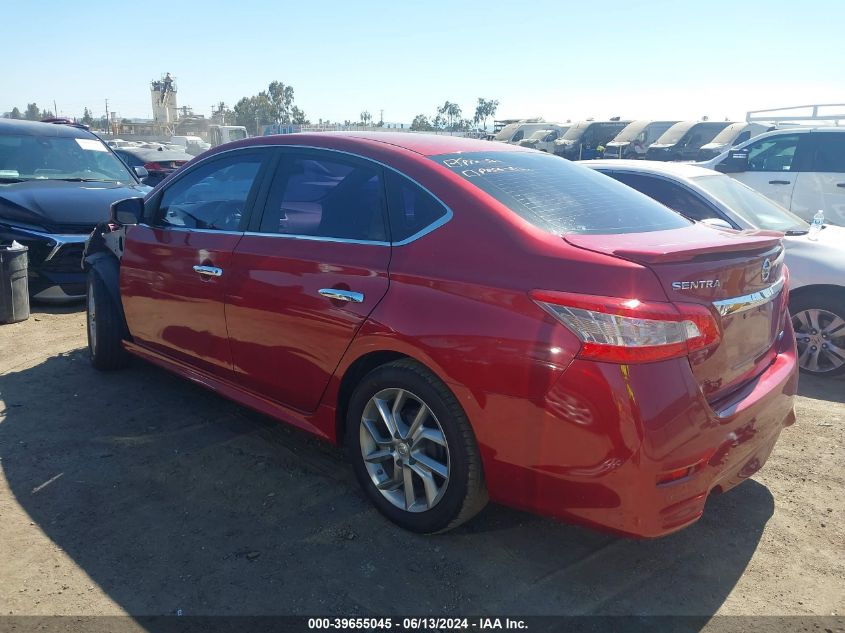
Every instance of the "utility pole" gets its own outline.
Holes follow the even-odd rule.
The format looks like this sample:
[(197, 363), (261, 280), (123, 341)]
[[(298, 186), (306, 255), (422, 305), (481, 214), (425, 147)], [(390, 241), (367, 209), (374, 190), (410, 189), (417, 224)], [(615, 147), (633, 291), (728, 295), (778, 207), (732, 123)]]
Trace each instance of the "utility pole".
[(55, 99), (53, 100), (54, 106), (54, 116), (57, 117), (58, 117), (58, 111)]
[(107, 135), (109, 132), (109, 113), (108, 104), (108, 100), (106, 97), (105, 102), (105, 106), (106, 124), (106, 128), (104, 131)]

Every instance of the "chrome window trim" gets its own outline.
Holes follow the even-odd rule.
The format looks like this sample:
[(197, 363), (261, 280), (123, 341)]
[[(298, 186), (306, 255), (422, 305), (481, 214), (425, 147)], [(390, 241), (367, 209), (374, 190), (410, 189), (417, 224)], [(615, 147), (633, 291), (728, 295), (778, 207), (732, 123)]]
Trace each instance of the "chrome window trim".
[(168, 230), (176, 230), (228, 234), (242, 234), (248, 236), (272, 237), (326, 242), (384, 246), (405, 246), (430, 233), (449, 222), (454, 216), (452, 209), (429, 189), (410, 176), (399, 170), (376, 159), (349, 151), (308, 145), (290, 144), (263, 144), (261, 145), (248, 145), (217, 152), (199, 161), (176, 179), (168, 183), (168, 187), (177, 182), (189, 174), (195, 169), (208, 161), (232, 152), (245, 151), (258, 148), (289, 148), (331, 152), (341, 154), (376, 164), (393, 172), (413, 183), (429, 195), (446, 210), (445, 214), (435, 221), (405, 239), (398, 241), (359, 240), (301, 234), (269, 233), (250, 231), (219, 231), (212, 229), (185, 229), (170, 227), (147, 227)]
[(370, 240), (359, 240), (347, 238), (339, 238), (320, 236), (297, 234), (275, 233), (267, 233), (252, 231), (244, 232), (244, 236), (257, 237), (282, 238), (298, 240), (339, 243), (343, 243), (367, 245), (382, 246), (391, 246), (391, 242)]
[(264, 236), (332, 242), (389, 246), (403, 246), (411, 243), (446, 224), (453, 218), (453, 210), (429, 189), (407, 174), (376, 159), (349, 151), (308, 145), (290, 144), (271, 144), (267, 145), (246, 146), (223, 151), (207, 158), (211, 159), (214, 156), (253, 147), (293, 148), (337, 153), (373, 163), (390, 170), (411, 182), (429, 195), (446, 210), (446, 214), (405, 239), (397, 241), (381, 241), (359, 240), (297, 234), (263, 233), (259, 232), (246, 232), (245, 235), (256, 236)]
[(171, 225), (165, 226), (155, 226), (145, 223), (140, 222), (135, 226), (142, 226), (146, 228), (155, 230), (176, 231), (191, 233), (210, 233), (224, 235), (244, 235), (244, 231), (216, 230), (218, 229), (201, 229), (185, 227), (180, 227)]
[(713, 303), (720, 315), (724, 317), (739, 313), (765, 304), (772, 300), (776, 295), (782, 291), (785, 281), (783, 276), (771, 285), (761, 290), (738, 297), (715, 301)]

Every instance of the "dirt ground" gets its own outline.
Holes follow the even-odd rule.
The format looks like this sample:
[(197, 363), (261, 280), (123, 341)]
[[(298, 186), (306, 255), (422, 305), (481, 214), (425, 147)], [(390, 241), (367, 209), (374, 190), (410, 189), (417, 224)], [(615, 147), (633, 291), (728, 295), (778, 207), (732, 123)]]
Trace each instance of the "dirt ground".
[(340, 452), (139, 360), (119, 373), (100, 374), (88, 366), (83, 313), (78, 309), (36, 309), (29, 321), (0, 328), (0, 614), (323, 614), (345, 616), (356, 614), (718, 614), (843, 615), (845, 603), (845, 380), (802, 379), (797, 424), (785, 430), (766, 467), (750, 481), (709, 501), (705, 516), (696, 525), (664, 539), (641, 541), (618, 538), (491, 505), (471, 523), (451, 533), (434, 537), (415, 536), (388, 524), (365, 500)]

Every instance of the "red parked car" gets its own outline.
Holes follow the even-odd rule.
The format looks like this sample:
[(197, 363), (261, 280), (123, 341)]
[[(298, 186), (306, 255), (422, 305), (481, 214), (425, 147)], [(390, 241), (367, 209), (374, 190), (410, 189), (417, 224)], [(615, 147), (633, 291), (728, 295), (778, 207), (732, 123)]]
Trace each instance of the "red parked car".
[(112, 370), (137, 355), (258, 410), (347, 448), (356, 476), (373, 504), (392, 521), (413, 531), (438, 533), (474, 516), (488, 500), (633, 535), (658, 536), (682, 528), (700, 517), (709, 492), (729, 489), (761, 468), (784, 426), (791, 425), (797, 377), (794, 334), (787, 313), (787, 275), (779, 233), (727, 231), (694, 224), (636, 191), (565, 159), (523, 148), (457, 138), (410, 134), (324, 134), (260, 137), (218, 147), (170, 177), (146, 197), (113, 204), (113, 224), (94, 232), (87, 248), (89, 350), (94, 367)]

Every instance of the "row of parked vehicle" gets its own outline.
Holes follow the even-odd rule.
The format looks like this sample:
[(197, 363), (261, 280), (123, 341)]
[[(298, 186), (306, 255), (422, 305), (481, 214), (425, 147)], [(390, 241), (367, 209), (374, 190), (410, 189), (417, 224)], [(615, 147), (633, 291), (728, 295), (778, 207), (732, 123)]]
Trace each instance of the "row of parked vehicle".
[(86, 298), (89, 356), (98, 370), (119, 369), (132, 354), (329, 441), (343, 443), (365, 495), (387, 518), (410, 530), (429, 533), (455, 528), (482, 509), (487, 499), (628, 534), (654, 537), (683, 528), (700, 518), (709, 492), (731, 489), (761, 468), (783, 428), (793, 423), (797, 368), (829, 376), (845, 369), (845, 265), (835, 228), (809, 225), (733, 178), (701, 167), (650, 161), (570, 161), (526, 148), (470, 139), (393, 133), (281, 135), (209, 151), (181, 168), (151, 192), (99, 137), (76, 127), (2, 120), (0, 124), (0, 240), (17, 239), (33, 251), (33, 279), (50, 272), (58, 256), (67, 266), (66, 277), (43, 277)]
[(727, 149), (773, 128), (759, 123), (749, 122), (622, 120), (600, 121), (589, 120), (568, 124), (537, 122), (520, 122), (509, 124), (494, 136), (494, 140), (530, 147), (575, 160), (598, 158), (615, 158), (675, 161), (707, 160), (718, 155)]
[(845, 129), (834, 126), (799, 126), (775, 128), (757, 123), (697, 121), (644, 121), (586, 121), (564, 125), (535, 122), (513, 123), (502, 129), (493, 139), (555, 154), (571, 160), (585, 160), (603, 158), (642, 159), (656, 161), (692, 161), (701, 166), (726, 173), (764, 194), (788, 210), (809, 222), (820, 209), (829, 222), (845, 227)]
[[(809, 219), (823, 207), (840, 212), (845, 206), (845, 130), (824, 128), (777, 130), (750, 140), (751, 148), (732, 150), (701, 167), (654, 161), (587, 161), (583, 163), (618, 179), (690, 219), (736, 230), (763, 229), (786, 233), (787, 258), (792, 257), (794, 312), (800, 343), (810, 347), (801, 364), (808, 372), (825, 373), (845, 368), (845, 342), (836, 337), (845, 336), (845, 229), (828, 225), (810, 238)], [(84, 243), (96, 224), (105, 220), (112, 201), (146, 194), (150, 177), (157, 181), (186, 162), (185, 156), (167, 163), (171, 152), (162, 145), (109, 147), (90, 132), (71, 126), (2, 120), (0, 124), (0, 241), (15, 240), (30, 247), (30, 289), (35, 299), (60, 300), (83, 297), (85, 284), (79, 265)], [(745, 183), (774, 200), (775, 204), (739, 183)], [(796, 165), (814, 166), (821, 172), (801, 171)], [(289, 213), (285, 222), (297, 223), (299, 215)], [(839, 149), (827, 147), (829, 142), (839, 143)], [(162, 167), (162, 174), (153, 170), (154, 164)]]

